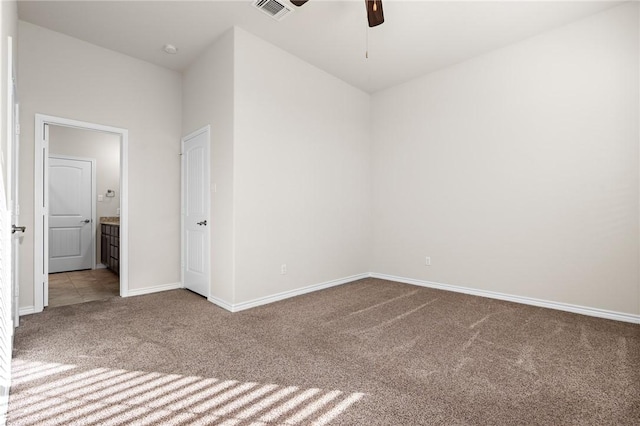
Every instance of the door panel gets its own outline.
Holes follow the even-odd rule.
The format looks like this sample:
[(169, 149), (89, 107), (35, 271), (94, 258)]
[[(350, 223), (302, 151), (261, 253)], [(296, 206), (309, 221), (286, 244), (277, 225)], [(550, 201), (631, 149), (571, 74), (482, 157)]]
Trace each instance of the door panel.
[(50, 156), (49, 164), (49, 273), (87, 269), (91, 269), (93, 265), (93, 240), (91, 219), (93, 210), (92, 188), (93, 170), (91, 161)]
[(10, 74), (8, 82), (7, 91), (8, 96), (7, 105), (10, 111), (10, 132), (8, 136), (8, 145), (7, 149), (9, 169), (8, 172), (7, 195), (9, 198), (9, 207), (11, 215), (11, 224), (16, 226), (16, 232), (12, 233), (11, 242), (10, 270), (11, 272), (12, 315), (14, 327), (19, 326), (19, 278), (18, 274), (19, 258), (19, 249), (20, 239), (24, 234), (26, 228), (21, 227), (19, 205), (19, 172), (18, 168), (19, 152), (19, 109), (13, 52), (13, 41), (12, 37), (8, 37), (7, 51), (8, 69)]
[(51, 229), (50, 236), (51, 245), (50, 250), (50, 256), (55, 258), (75, 256), (76, 257), (81, 255), (81, 229), (76, 227), (77, 228), (61, 228)]
[(210, 284), (209, 271), (210, 236), (209, 227), (209, 190), (210, 186), (209, 177), (209, 135), (208, 128), (184, 139), (182, 152), (183, 166), (183, 278), (185, 288), (207, 297), (208, 297)]
[(186, 268), (189, 273), (200, 274), (204, 274), (204, 243), (203, 232), (195, 232), (189, 230), (187, 233), (187, 248), (189, 255), (187, 261)]
[(52, 158), (50, 165), (50, 210), (52, 214), (69, 216), (82, 213), (83, 203), (87, 202), (81, 190), (84, 183), (82, 179), (86, 169), (82, 167), (84, 163), (78, 162), (79, 166), (75, 166), (76, 162), (70, 161), (62, 162)]

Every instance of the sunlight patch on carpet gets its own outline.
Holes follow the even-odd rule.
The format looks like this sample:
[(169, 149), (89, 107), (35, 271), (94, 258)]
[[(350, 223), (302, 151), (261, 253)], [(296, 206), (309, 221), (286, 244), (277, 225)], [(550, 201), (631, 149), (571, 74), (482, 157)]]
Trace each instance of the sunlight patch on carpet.
[(305, 389), (295, 386), (286, 386), (172, 374), (101, 368), (87, 370), (71, 365), (14, 359), (13, 364), (12, 409), (8, 417), (12, 425), (32, 425), (42, 422), (51, 425), (78, 423), (98, 423), (102, 425), (136, 424), (222, 424), (230, 426), (250, 423), (257, 426), (271, 424), (294, 425), (311, 424), (321, 426), (331, 422), (365, 396), (362, 392), (347, 393), (340, 390)]

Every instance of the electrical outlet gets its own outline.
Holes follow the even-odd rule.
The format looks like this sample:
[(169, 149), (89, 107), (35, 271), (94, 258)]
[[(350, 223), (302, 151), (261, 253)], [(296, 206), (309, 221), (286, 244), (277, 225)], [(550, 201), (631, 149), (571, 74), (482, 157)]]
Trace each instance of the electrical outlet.
[(283, 275), (287, 273), (287, 266), (286, 264), (282, 264), (281, 267), (281, 275)]
[(431, 266), (431, 259), (428, 255), (425, 259), (425, 265), (427, 266)]

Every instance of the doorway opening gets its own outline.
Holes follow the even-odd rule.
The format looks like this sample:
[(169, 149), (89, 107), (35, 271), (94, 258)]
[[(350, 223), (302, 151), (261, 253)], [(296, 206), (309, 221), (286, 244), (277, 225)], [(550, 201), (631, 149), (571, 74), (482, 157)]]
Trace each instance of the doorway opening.
[[(119, 226), (120, 201), (116, 194), (120, 194), (120, 138), (115, 134), (55, 125), (49, 127), (49, 238), (49, 279), (48, 306), (52, 307), (105, 299), (119, 295), (119, 269), (110, 259), (118, 257), (110, 245), (105, 249), (101, 243), (102, 238), (111, 238), (104, 235), (103, 224), (108, 222), (109, 228)], [(103, 257), (108, 257), (109, 261), (102, 262)]]
[(127, 237), (127, 130), (37, 114), (36, 122), (35, 188), (36, 222), (34, 252), (34, 281), (35, 311), (40, 312), (47, 306), (60, 306), (127, 295), (128, 286)]

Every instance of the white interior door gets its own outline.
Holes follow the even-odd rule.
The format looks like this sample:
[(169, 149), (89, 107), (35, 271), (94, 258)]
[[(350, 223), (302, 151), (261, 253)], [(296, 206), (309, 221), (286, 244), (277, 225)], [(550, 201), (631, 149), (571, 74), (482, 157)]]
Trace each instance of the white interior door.
[(184, 287), (208, 298), (210, 283), (210, 222), (209, 213), (210, 195), (209, 166), (210, 162), (209, 151), (209, 126), (182, 139), (182, 197), (183, 239), (182, 246), (183, 259), (182, 263)]
[(93, 269), (95, 250), (92, 228), (93, 206), (94, 165), (92, 160), (71, 158), (51, 155), (49, 159), (49, 273), (61, 272), (88, 269)]
[(18, 184), (19, 134), (18, 130), (19, 114), (19, 105), (15, 103), (13, 113), (13, 134), (10, 140), (11, 150), (11, 205), (12, 226), (11, 271), (12, 284), (13, 306), (12, 313), (14, 324), (17, 327), (19, 323), (19, 249), (20, 239), (26, 231), (26, 226), (20, 226), (19, 188)]
[[(16, 107), (15, 84), (13, 58), (13, 37), (7, 37), (7, 74), (6, 135), (7, 147), (0, 157), (0, 415), (2, 424), (8, 406), (9, 392), (11, 381), (11, 364), (13, 341), (13, 327), (18, 326), (18, 313), (17, 294), (14, 286), (17, 282), (13, 262), (15, 258), (12, 227), (16, 218), (14, 214), (17, 199), (12, 196), (15, 192), (13, 188), (17, 186), (17, 176), (14, 151), (17, 140), (15, 122)], [(4, 72), (0, 72), (4, 76)]]
[(8, 65), (8, 74), (9, 78), (7, 82), (8, 106), (8, 114), (7, 121), (10, 125), (8, 126), (7, 133), (8, 147), (7, 152), (9, 164), (8, 177), (8, 191), (9, 201), (8, 206), (10, 210), (12, 227), (11, 250), (11, 292), (12, 298), (11, 311), (14, 327), (19, 326), (19, 278), (18, 274), (19, 256), (19, 247), (20, 239), (24, 234), (26, 227), (20, 226), (19, 187), (18, 173), (19, 157), (19, 111), (18, 98), (13, 57), (13, 39), (9, 36), (7, 45)]

